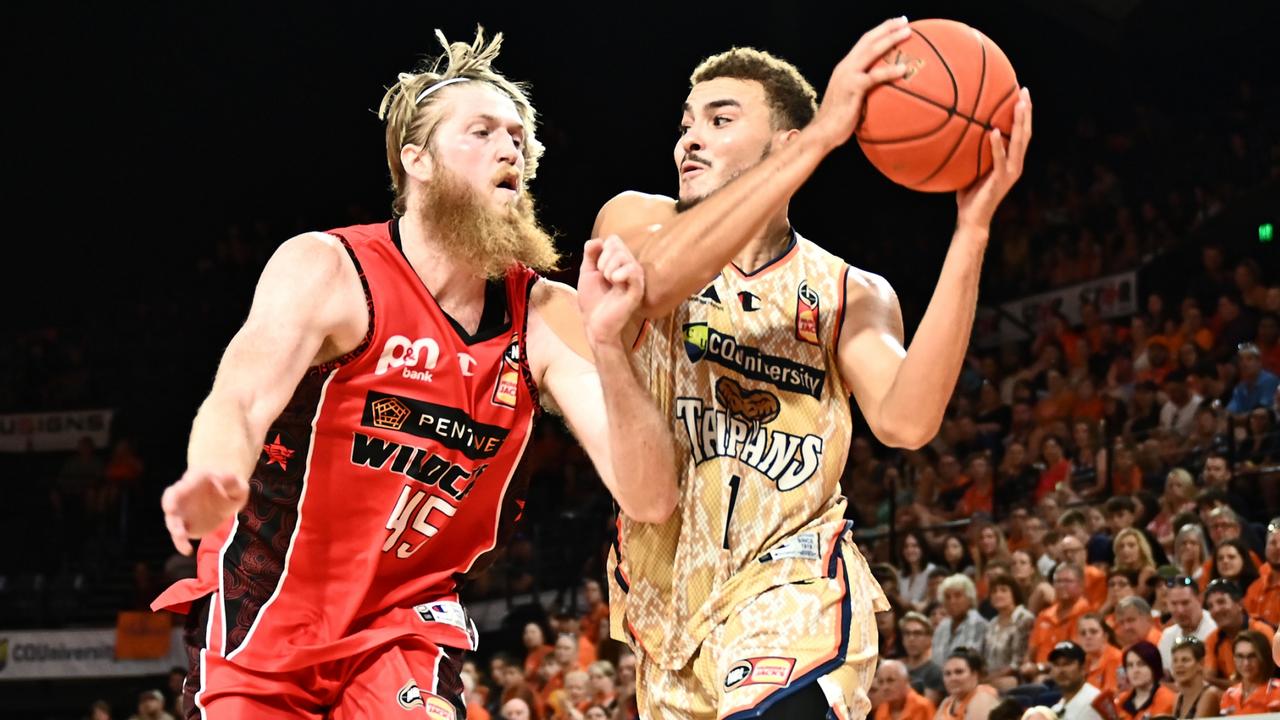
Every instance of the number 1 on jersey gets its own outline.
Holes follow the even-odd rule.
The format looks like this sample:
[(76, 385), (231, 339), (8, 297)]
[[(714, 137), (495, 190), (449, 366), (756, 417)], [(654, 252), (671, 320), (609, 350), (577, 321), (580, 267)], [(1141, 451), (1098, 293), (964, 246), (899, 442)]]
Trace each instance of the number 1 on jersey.
[(741, 477), (735, 474), (729, 481), (731, 492), (726, 517), (723, 544), (724, 549), (729, 549), (729, 529), (741, 482)]

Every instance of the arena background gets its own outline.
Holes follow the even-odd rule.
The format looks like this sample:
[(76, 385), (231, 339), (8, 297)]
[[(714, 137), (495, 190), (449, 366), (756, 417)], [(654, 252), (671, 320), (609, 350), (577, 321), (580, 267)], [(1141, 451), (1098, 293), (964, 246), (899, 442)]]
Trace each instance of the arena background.
[[(395, 74), (438, 50), (431, 29), (439, 27), (453, 40), (469, 39), (476, 23), (508, 34), (498, 68), (532, 85), (547, 153), (533, 187), (544, 222), (558, 232), (569, 279), (600, 204), (623, 189), (670, 193), (674, 186), (671, 153), (690, 68), (706, 55), (736, 44), (765, 48), (796, 62), (820, 91), (831, 69), (863, 31), (889, 15), (956, 18), (981, 29), (1003, 48), (1035, 98), (1035, 136), (1024, 176), (995, 223), (980, 302), (988, 309), (1063, 284), (1134, 270), (1139, 310), (1151, 291), (1179, 300), (1200, 267), (1202, 244), (1220, 244), (1229, 264), (1252, 257), (1270, 288), (1280, 283), (1276, 243), (1264, 229), (1279, 222), (1276, 20), (1272, 3), (1106, 2), (825, 3), (768, 1), (760, 3), (477, 4), (411, 3), (17, 3), (6, 8), (8, 266), (0, 370), (0, 437), (10, 449), (0, 453), (0, 717), (81, 718), (99, 697), (122, 719), (134, 713), (139, 690), (165, 687), (165, 676), (5, 680), (4, 665), (15, 666), (15, 632), (117, 627), (117, 611), (138, 609), (163, 585), (171, 551), (158, 510), (159, 492), (182, 472), (186, 431), (228, 339), (244, 317), (261, 264), (277, 245), (297, 232), (385, 218), (391, 201), (376, 103)], [(499, 649), (520, 652), (518, 619), (533, 615), (529, 593), (541, 591), (544, 607), (580, 609), (580, 582), (598, 575), (612, 507), (582, 459), (551, 421), (529, 453), (535, 488), (517, 551), (478, 583), (472, 597), (493, 612), (479, 658)], [(900, 296), (909, 337), (920, 320), (939, 270), (954, 218), (954, 198), (903, 191), (878, 175), (852, 143), (832, 154), (791, 206), (796, 229), (857, 265), (886, 276)], [(1119, 242), (1097, 272), (1054, 273), (1054, 266), (1075, 261), (1081, 228), (1113, 229), (1115, 216), (1071, 215), (1051, 233), (1033, 233), (1025, 255), (1004, 251), (1031, 206), (1043, 206), (1073, 189), (1086, 198), (1097, 188), (1110, 210), (1152, 203), (1167, 220), (1167, 232), (1145, 234), (1135, 253)], [(142, 462), (120, 488), (75, 519), (55, 508), (86, 488), (70, 450), (38, 451), (22, 446), (31, 418), (110, 409), (110, 429), (79, 470), (117, 458), (123, 440)], [(873, 443), (882, 461), (901, 457)]]

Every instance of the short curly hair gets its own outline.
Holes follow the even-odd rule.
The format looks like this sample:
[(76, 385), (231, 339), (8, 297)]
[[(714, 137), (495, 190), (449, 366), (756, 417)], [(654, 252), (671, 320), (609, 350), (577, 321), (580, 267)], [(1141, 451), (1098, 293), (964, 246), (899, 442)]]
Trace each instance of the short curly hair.
[(771, 120), (775, 130), (802, 129), (812, 121), (817, 109), (817, 94), (812, 85), (805, 79), (796, 66), (767, 52), (751, 48), (736, 47), (703, 60), (690, 76), (690, 86), (719, 78), (754, 81), (761, 84), (771, 109)]

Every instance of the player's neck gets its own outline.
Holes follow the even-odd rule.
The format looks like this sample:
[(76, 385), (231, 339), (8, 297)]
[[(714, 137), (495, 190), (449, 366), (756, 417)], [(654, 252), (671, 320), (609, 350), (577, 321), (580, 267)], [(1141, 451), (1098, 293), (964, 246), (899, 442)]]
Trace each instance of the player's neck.
[(464, 326), (470, 325), (464, 318), (472, 306), (476, 307), (477, 320), (479, 311), (483, 304), (485, 280), (474, 269), (447, 253), (428, 228), (412, 212), (398, 219), (403, 251), (409, 262), (437, 303), (442, 308)]
[(733, 259), (734, 264), (745, 273), (753, 273), (783, 254), (792, 240), (792, 232), (785, 210), (771, 219), (765, 226)]

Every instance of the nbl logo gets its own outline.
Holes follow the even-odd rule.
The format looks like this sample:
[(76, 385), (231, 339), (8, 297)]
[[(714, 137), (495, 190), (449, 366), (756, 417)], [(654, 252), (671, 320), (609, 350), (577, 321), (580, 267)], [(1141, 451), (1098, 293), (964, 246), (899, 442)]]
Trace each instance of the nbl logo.
[(820, 299), (818, 293), (809, 287), (806, 281), (802, 281), (797, 290), (796, 327), (796, 338), (814, 345), (820, 345), (818, 334)]
[(501, 370), (497, 379), (491, 401), (496, 406), (513, 409), (516, 407), (520, 374), (520, 346), (518, 333), (512, 335), (511, 341), (503, 355)]

